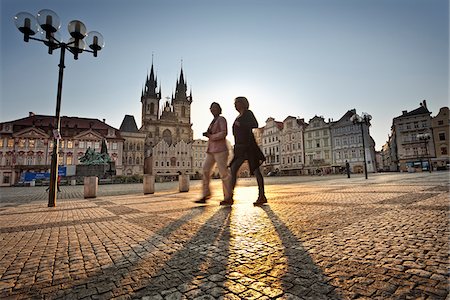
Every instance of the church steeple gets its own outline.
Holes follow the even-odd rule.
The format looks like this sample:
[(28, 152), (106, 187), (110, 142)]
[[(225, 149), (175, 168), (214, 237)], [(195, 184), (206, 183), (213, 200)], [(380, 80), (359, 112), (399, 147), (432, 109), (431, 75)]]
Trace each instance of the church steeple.
[(181, 70), (179, 80), (178, 78), (175, 92), (175, 99), (181, 101), (189, 101), (188, 97), (187, 96), (187, 84), (184, 78), (183, 69), (181, 66)]
[(157, 92), (157, 79), (155, 75), (154, 70), (153, 64), (152, 62), (151, 68), (150, 75), (147, 75), (147, 77), (145, 85), (144, 96), (151, 97), (155, 98), (160, 99), (160, 93)]

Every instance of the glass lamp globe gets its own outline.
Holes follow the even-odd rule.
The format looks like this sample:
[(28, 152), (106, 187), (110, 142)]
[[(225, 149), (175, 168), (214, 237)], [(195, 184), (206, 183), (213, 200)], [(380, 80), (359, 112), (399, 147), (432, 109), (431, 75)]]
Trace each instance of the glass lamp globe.
[(87, 30), (86, 32), (86, 27), (81, 21), (77, 20), (72, 20), (74, 21), (69, 22), (68, 26), (68, 30), (71, 36), (76, 39), (82, 39), (86, 36)]
[(48, 33), (53, 33), (59, 30), (61, 26), (61, 22), (57, 14), (51, 10), (47, 9), (42, 9), (44, 10), (39, 11), (37, 15), (37, 19), (39, 24), (44, 31)]
[(37, 21), (35, 17), (29, 13), (25, 12), (19, 12), (14, 18), (14, 20), (15, 24), (19, 31), (28, 36), (31, 36), (36, 34), (39, 30), (39, 26)]
[(100, 51), (105, 45), (103, 36), (98, 32), (96, 31), (92, 31), (88, 33), (86, 39), (86, 43), (90, 49), (94, 50), (95, 51)]

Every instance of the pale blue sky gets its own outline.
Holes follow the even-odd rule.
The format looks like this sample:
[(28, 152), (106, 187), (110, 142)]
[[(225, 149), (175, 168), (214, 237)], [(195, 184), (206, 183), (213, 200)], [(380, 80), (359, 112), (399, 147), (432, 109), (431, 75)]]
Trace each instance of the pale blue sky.
[(290, 1), (242, 0), (238, 1), (192, 0), (132, 0), (1, 0), (1, 122), (26, 117), (29, 111), (39, 114), (55, 115), (59, 51), (49, 56), (43, 44), (33, 41), (26, 43), (12, 21), (15, 14), (24, 10), (33, 14), (45, 8), (55, 11), (62, 21), (61, 35), (68, 40), (67, 25), (73, 18), (83, 21), (88, 29), (102, 32), (107, 46), (96, 59), (89, 53), (82, 53), (77, 61), (67, 54), (64, 76), (61, 115), (105, 119), (108, 124), (119, 128), (125, 114), (134, 115), (139, 127), (141, 123), (140, 94), (154, 54), (154, 67), (162, 88), (163, 99), (173, 93), (179, 75), (182, 58), (185, 78), (193, 94), (192, 119), (195, 138), (200, 138), (211, 120), (209, 106), (212, 101), (219, 101), (230, 126), (236, 115), (232, 100), (237, 96), (246, 95), (261, 127), (269, 116), (281, 121), (290, 115), (308, 120), (317, 115), (338, 120), (347, 110), (355, 108), (358, 113), (367, 112), (373, 116), (371, 135), (375, 139), (377, 151), (386, 142), (393, 118), (400, 115), (403, 110), (415, 110), (425, 98), (434, 117), (442, 106), (449, 106), (449, 0), (294, 0)]

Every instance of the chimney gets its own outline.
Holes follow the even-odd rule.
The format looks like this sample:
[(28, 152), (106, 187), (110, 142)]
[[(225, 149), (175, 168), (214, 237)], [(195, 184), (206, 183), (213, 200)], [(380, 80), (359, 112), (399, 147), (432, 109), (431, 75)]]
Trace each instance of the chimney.
[(35, 116), (35, 113), (33, 112), (29, 112), (29, 117)]
[(423, 100), (423, 107), (427, 108), (426, 100)]
[(106, 121), (105, 117), (104, 119), (103, 117), (103, 123), (107, 122)]
[(406, 115), (407, 114), (407, 110), (403, 110), (402, 113), (402, 115)]

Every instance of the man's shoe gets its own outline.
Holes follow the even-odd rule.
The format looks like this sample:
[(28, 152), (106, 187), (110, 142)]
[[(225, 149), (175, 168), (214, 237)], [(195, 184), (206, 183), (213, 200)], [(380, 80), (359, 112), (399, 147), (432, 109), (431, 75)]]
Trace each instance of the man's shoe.
[(208, 196), (204, 196), (200, 199), (193, 202), (201, 204), (203, 204), (207, 202), (205, 201), (211, 197), (209, 194)]
[(256, 202), (253, 203), (253, 205), (258, 206), (262, 205), (268, 202), (266, 197), (264, 196), (259, 196)]
[(222, 201), (221, 200), (220, 205), (231, 205), (235, 202), (231, 199), (226, 199)]

